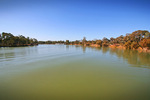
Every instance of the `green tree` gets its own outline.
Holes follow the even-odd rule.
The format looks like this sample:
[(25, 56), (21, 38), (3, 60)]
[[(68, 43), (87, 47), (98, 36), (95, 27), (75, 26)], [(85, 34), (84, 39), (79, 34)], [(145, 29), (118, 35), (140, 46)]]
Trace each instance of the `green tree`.
[(139, 43), (141, 47), (149, 47), (150, 49), (150, 38), (146, 39), (142, 39)]
[(96, 44), (101, 46), (102, 45), (102, 41), (100, 40), (98, 40), (97, 39)]
[(108, 40), (105, 36), (102, 40), (103, 41), (102, 46), (108, 46), (109, 44), (109, 38)]
[(146, 32), (144, 36), (144, 38), (149, 38), (150, 36), (150, 32)]
[(132, 42), (131, 45), (131, 49), (138, 49), (139, 45), (137, 42)]
[[(10, 47), (15, 46), (24, 46), (29, 44), (30, 45), (32, 40), (28, 37), (27, 38), (22, 35), (16, 36), (14, 36), (14, 35), (10, 33), (2, 32), (2, 34), (0, 34), (0, 46), (6, 47), (6, 46)], [(33, 39), (33, 44), (36, 44), (34, 43), (38, 44), (38, 43), (37, 39)]]
[(82, 43), (83, 45), (86, 44), (86, 37), (83, 37)]
[(96, 44), (96, 41), (92, 40), (92, 44)]
[(66, 45), (70, 44), (69, 40), (66, 40)]
[(130, 49), (131, 49), (131, 43), (133, 42), (130, 41), (128, 41), (124, 44), (125, 48)]
[(79, 44), (79, 42), (81, 41), (77, 40), (73, 43), (78, 44)]
[(14, 36), (10, 33), (7, 33), (3, 32), (2, 35), (2, 46), (13, 46), (14, 40), (13, 41)]
[(110, 40), (110, 44), (115, 44), (115, 38), (111, 37)]

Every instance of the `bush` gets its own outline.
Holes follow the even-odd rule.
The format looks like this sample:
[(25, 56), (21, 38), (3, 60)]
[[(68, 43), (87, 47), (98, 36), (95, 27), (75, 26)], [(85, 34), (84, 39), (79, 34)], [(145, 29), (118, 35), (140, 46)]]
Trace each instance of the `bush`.
[(101, 45), (102, 45), (102, 41), (101, 40), (97, 40), (96, 43), (96, 44)]
[(137, 42), (132, 42), (131, 45), (131, 49), (138, 49), (139, 45)]
[(127, 43), (126, 41), (124, 45), (126, 49), (131, 49), (131, 44), (132, 42), (131, 41), (127, 41)]
[(142, 48), (145, 47), (150, 47), (150, 38), (146, 39), (144, 39), (139, 42), (139, 43)]

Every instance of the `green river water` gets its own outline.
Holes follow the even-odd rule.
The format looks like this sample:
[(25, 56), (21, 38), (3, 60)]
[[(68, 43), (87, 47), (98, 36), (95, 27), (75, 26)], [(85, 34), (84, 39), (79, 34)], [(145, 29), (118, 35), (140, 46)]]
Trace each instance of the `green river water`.
[(146, 53), (140, 53), (136, 51), (130, 50), (126, 50), (106, 48), (95, 48), (78, 46), (66, 45), (38, 45), (40, 46), (22, 47), (12, 47), (0, 48), (0, 100), (150, 100), (150, 54)]

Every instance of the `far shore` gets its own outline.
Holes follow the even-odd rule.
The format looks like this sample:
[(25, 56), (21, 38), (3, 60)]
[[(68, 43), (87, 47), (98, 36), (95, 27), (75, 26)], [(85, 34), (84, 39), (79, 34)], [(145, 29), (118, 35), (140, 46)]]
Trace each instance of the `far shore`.
[[(86, 46), (91, 47), (97, 47), (95, 48), (102, 47), (108, 47), (113, 48), (124, 49), (128, 49), (126, 47), (119, 44), (113, 44), (102, 46), (103, 45), (93, 44), (83, 44), (85, 45), (79, 44), (66, 44), (69, 45), (78, 45), (86, 47)], [(150, 53), (150, 48), (148, 47), (143, 48), (141, 47), (136, 48), (138, 49), (133, 49), (131, 50), (136, 50), (140, 52), (145, 52)]]

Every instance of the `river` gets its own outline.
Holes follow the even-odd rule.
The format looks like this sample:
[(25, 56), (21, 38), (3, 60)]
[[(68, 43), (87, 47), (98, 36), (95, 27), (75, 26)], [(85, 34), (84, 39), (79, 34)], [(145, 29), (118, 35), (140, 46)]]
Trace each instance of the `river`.
[(10, 47), (0, 48), (0, 100), (150, 100), (150, 54), (146, 53), (139, 52), (132, 50), (126, 50), (106, 48), (98, 48), (86, 47), (70, 45), (38, 45), (40, 46), (20, 47)]

